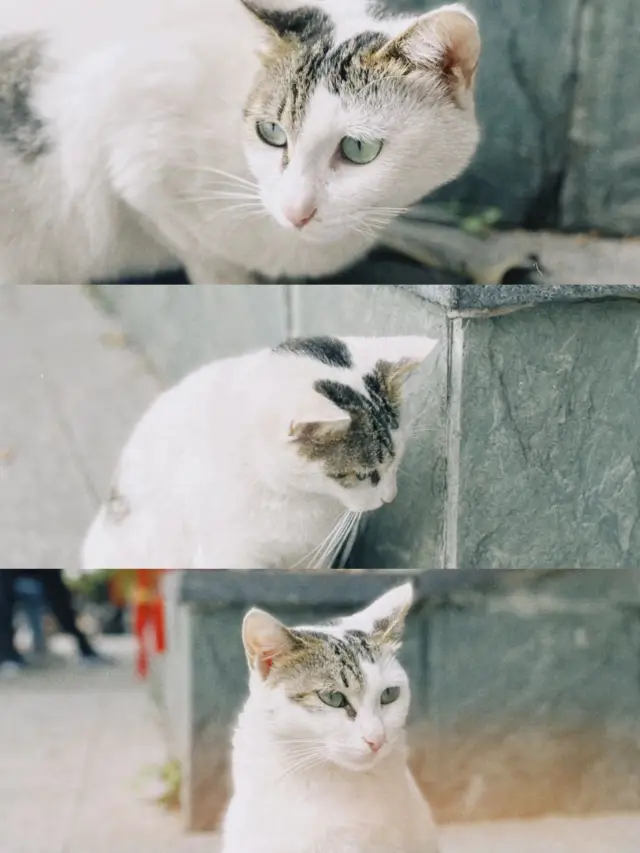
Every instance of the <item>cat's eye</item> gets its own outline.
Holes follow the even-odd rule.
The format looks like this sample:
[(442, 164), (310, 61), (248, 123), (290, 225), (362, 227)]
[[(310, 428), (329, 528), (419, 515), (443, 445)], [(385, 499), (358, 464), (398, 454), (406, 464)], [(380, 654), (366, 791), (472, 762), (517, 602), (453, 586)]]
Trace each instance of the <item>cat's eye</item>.
[(380, 699), (381, 705), (388, 705), (394, 703), (399, 698), (400, 692), (400, 688), (396, 686), (385, 688), (381, 695)]
[(268, 121), (259, 121), (256, 125), (256, 131), (260, 139), (267, 144), (273, 147), (284, 148), (287, 144), (287, 136), (285, 131), (279, 123)]
[(324, 704), (333, 708), (344, 708), (348, 706), (348, 701), (346, 697), (343, 693), (336, 691), (319, 691), (317, 695)]
[(363, 140), (352, 137), (344, 137), (340, 143), (340, 151), (343, 158), (349, 162), (358, 165), (366, 165), (376, 159), (382, 150), (383, 144), (382, 140)]

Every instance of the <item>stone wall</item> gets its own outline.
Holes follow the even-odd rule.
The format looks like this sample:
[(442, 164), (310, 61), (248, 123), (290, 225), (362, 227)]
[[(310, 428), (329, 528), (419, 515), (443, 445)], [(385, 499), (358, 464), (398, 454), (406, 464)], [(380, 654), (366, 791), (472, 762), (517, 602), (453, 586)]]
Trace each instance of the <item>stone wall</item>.
[[(637, 93), (640, 65), (636, 39), (640, 28), (640, 4), (633, 0), (486, 0), (471, 0), (468, 5), (479, 15), (484, 46), (478, 81), (478, 104), (484, 139), (474, 162), (465, 176), (437, 196), (444, 200), (461, 202), (471, 208), (498, 207), (507, 224), (532, 227), (549, 226), (570, 230), (596, 230), (621, 235), (640, 232), (640, 114)], [(443, 4), (432, 0), (393, 0), (392, 5), (408, 10), (422, 10)]]

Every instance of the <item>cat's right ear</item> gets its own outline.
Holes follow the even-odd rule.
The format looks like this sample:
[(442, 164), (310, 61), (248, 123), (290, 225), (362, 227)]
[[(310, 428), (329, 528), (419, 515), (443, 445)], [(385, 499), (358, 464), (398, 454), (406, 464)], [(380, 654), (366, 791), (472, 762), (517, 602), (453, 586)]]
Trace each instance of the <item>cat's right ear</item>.
[(320, 394), (314, 393), (312, 397), (303, 404), (298, 415), (291, 420), (289, 428), (289, 439), (293, 441), (308, 441), (319, 440), (332, 434), (344, 433), (349, 427), (351, 423), (350, 415)]
[(457, 101), (464, 102), (473, 88), (481, 50), (481, 42), (477, 20), (462, 3), (453, 3), (431, 11), (420, 16), (405, 30), (391, 40), (373, 55), (374, 60), (385, 65), (390, 73), (419, 79), (424, 74), (436, 74), (444, 86)]
[(246, 615), (243, 621), (242, 632), (242, 638), (249, 666), (252, 670), (257, 671), (262, 679), (266, 679), (275, 662), (292, 650), (295, 644), (294, 638), (287, 628), (273, 616), (266, 612), (253, 607)]

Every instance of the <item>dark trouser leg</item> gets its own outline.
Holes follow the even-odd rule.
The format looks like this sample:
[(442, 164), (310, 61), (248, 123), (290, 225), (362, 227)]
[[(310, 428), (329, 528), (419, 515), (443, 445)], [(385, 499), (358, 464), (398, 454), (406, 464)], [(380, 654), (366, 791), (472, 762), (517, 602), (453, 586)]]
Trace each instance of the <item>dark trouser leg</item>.
[(73, 604), (71, 592), (65, 583), (63, 577), (62, 570), (36, 570), (31, 573), (42, 583), (46, 600), (57, 621), (62, 632), (66, 633), (76, 638), (81, 655), (93, 654), (93, 649), (87, 637), (80, 629), (77, 624), (77, 618)]
[(14, 620), (15, 600), (14, 583), (17, 571), (5, 569), (0, 571), (0, 662), (8, 660), (20, 660), (14, 644)]

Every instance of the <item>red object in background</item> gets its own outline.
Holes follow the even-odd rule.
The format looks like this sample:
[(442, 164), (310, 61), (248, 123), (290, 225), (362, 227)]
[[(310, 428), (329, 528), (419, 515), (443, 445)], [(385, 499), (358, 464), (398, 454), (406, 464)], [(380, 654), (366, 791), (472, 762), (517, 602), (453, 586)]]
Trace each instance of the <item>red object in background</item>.
[(133, 629), (138, 642), (138, 648), (136, 662), (136, 668), (138, 675), (142, 678), (146, 678), (149, 670), (149, 653), (148, 642), (150, 635), (153, 639), (154, 653), (163, 654), (166, 648), (164, 603), (161, 593), (161, 580), (165, 570), (136, 570), (135, 575), (132, 598), (133, 614)]

